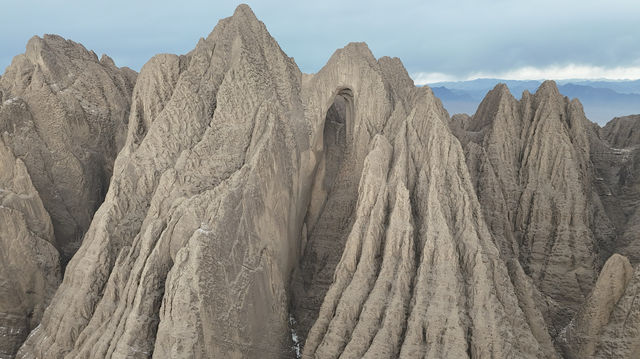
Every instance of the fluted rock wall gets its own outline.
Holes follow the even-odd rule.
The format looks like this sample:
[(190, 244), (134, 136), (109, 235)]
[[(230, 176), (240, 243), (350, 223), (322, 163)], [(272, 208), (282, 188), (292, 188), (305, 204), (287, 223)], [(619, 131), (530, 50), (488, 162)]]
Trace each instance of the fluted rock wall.
[(91, 221), (93, 214), (104, 198), (110, 179), (115, 158), (124, 142), (132, 88), (135, 81), (136, 73), (126, 68), (118, 69), (107, 55), (99, 60), (93, 52), (88, 51), (81, 45), (54, 35), (45, 35), (44, 38), (34, 37), (27, 44), (26, 52), (15, 57), (0, 80), (4, 101), (0, 115), (0, 133), (7, 132), (6, 143), (18, 158), (22, 159), (52, 221), (55, 235), (54, 243), (65, 262), (75, 253)]
[[(19, 350), (18, 358), (397, 358), (530, 358), (638, 356), (638, 328), (636, 248), (637, 180), (636, 120), (619, 119), (602, 129), (586, 120), (580, 102), (563, 97), (553, 82), (545, 82), (535, 94), (524, 93), (518, 102), (502, 84), (489, 93), (474, 116), (449, 115), (428, 87), (416, 88), (398, 58), (375, 58), (364, 43), (352, 43), (337, 51), (317, 74), (302, 74), (247, 6), (242, 4), (187, 55), (156, 55), (141, 69), (126, 110), (120, 110), (135, 75), (58, 38), (34, 39), (1, 80), (3, 128), (10, 129), (0, 145), (0, 166), (12, 169), (9, 175), (0, 174), (0, 185), (30, 194), (28, 201), (0, 214), (17, 229), (0, 231), (0, 246), (11, 246), (17, 232), (25, 234), (21, 244), (36, 243), (54, 256), (31, 264), (39, 288), (24, 291), (38, 300), (21, 303), (6, 301), (6, 313), (25, 313), (22, 328), (5, 347), (14, 349), (37, 322), (59, 279), (52, 242), (66, 255), (71, 233), (83, 233), (91, 218), (83, 243), (67, 266), (64, 279), (37, 327)], [(67, 172), (83, 175), (82, 186), (60, 179), (46, 166), (59, 156), (72, 159), (65, 162)], [(71, 107), (89, 116), (73, 121), (43, 122), (42, 111), (69, 113)], [(64, 147), (72, 133), (82, 142), (96, 131), (107, 136), (93, 146)], [(67, 202), (67, 198), (91, 200), (111, 181), (104, 201), (93, 217), (87, 201)], [(101, 68), (68, 84), (62, 75), (97, 66)], [(42, 172), (60, 189), (38, 193)], [(0, 290), (8, 291), (16, 280), (2, 271)], [(105, 92), (100, 101), (78, 95), (78, 90)], [(105, 72), (113, 82), (89, 88), (89, 79), (102, 79)], [(51, 138), (40, 138), (40, 127), (54, 131)], [(57, 60), (70, 52), (73, 66)], [(0, 200), (21, 197), (0, 193)], [(109, 161), (122, 148), (111, 170)], [(89, 167), (87, 157), (99, 162)]]
[(53, 35), (46, 34), (44, 38), (34, 37), (29, 41), (25, 54), (16, 56), (0, 81), (0, 145), (3, 159), (0, 164), (0, 201), (2, 215), (0, 226), (2, 266), (0, 272), (3, 293), (0, 297), (0, 346), (3, 357), (11, 358), (27, 335), (39, 322), (61, 279), (61, 268), (76, 251), (96, 209), (102, 202), (111, 176), (113, 164), (118, 151), (124, 143), (131, 92), (136, 75), (132, 70), (116, 68), (111, 59), (105, 56), (100, 60), (80, 45)]
[(597, 245), (601, 218), (595, 217), (591, 199), (596, 196), (593, 189), (588, 137), (586, 127), (589, 123), (585, 118), (579, 102), (569, 100), (560, 95), (554, 83), (545, 81), (534, 96), (525, 91), (521, 100), (517, 102), (504, 85), (499, 85), (487, 95), (474, 116), (465, 122), (453, 120), (460, 129), (456, 131), (466, 145), (467, 159), (485, 215), (505, 259), (518, 258), (524, 270), (546, 298), (540, 304), (552, 323), (551, 334), (554, 335), (566, 325), (590, 291), (599, 271), (600, 261)]
[(53, 295), (61, 279), (60, 263), (57, 250), (53, 246), (53, 228), (49, 217), (36, 190), (31, 182), (26, 166), (20, 159), (16, 159), (11, 150), (5, 143), (6, 135), (0, 135), (0, 359), (12, 358), (30, 331), (38, 325), (46, 306)]
[(640, 263), (640, 115), (633, 115), (614, 119), (592, 136), (592, 144), (591, 157), (596, 169), (596, 180), (597, 186), (603, 206), (603, 210), (611, 221), (616, 240), (609, 244), (609, 248), (626, 256), (635, 264)]
[(127, 142), (117, 160), (108, 196), (96, 215), (81, 248), (69, 264), (64, 281), (44, 317), (40, 330), (31, 334), (18, 357), (141, 357), (192, 358), (229, 357), (279, 357), (291, 355), (287, 294), (288, 278), (300, 250), (298, 243), (304, 212), (296, 211), (308, 204), (303, 194), (309, 192), (311, 171), (317, 161), (310, 147), (310, 127), (303, 120), (303, 108), (299, 97), (301, 74), (246, 6), (240, 7), (232, 18), (222, 20), (211, 34), (186, 56), (159, 55), (143, 67), (134, 94)]

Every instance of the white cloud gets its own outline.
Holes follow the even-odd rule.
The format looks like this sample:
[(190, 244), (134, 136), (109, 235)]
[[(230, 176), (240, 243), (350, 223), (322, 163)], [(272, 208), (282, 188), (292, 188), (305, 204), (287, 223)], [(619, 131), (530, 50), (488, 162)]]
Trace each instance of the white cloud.
[(543, 80), (547, 79), (558, 80), (569, 80), (573, 79), (592, 80), (600, 79), (617, 80), (635, 80), (640, 79), (640, 66), (622, 67), (609, 68), (596, 66), (569, 64), (571, 65), (559, 66), (556, 65), (540, 68), (530, 66), (501, 72), (478, 72), (472, 73), (466, 76), (457, 76), (440, 73), (434, 73), (420, 72), (412, 74), (414, 81), (417, 85), (446, 81), (464, 81), (482, 78), (492, 78), (510, 80)]

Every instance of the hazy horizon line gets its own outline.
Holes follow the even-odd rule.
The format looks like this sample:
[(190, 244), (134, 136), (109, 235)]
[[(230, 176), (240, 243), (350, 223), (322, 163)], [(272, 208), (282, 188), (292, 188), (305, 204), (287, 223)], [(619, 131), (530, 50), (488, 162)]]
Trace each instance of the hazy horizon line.
[(555, 65), (544, 67), (539, 67), (527, 66), (500, 72), (490, 72), (480, 71), (471, 73), (465, 76), (461, 76), (437, 72), (415, 72), (410, 75), (416, 85), (422, 85), (446, 82), (462, 82), (483, 79), (494, 79), (518, 81), (541, 81), (545, 80), (568, 81), (611, 81), (619, 82), (640, 80), (640, 66), (615, 67), (609, 68), (599, 66), (571, 64), (562, 66)]

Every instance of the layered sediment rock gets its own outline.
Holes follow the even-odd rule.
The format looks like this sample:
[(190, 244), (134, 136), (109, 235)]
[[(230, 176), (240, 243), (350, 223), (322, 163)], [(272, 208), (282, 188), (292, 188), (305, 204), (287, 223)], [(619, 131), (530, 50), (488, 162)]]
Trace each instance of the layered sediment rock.
[[(528, 328), (503, 263), (483, 221), (458, 142), (448, 130), (446, 112), (428, 89), (416, 89), (397, 59), (376, 60), (364, 44), (353, 44), (336, 53), (325, 68), (313, 76), (303, 76), (246, 6), (240, 6), (233, 17), (224, 20), (185, 57), (162, 55), (145, 64), (135, 89), (127, 142), (116, 163), (109, 191), (38, 330), (33, 332), (19, 353), (21, 357), (172, 357), (279, 357), (292, 355), (289, 328), (289, 276), (302, 257), (303, 278), (306, 261), (318, 261), (310, 267), (337, 265), (333, 284), (323, 283), (323, 269), (314, 270), (299, 293), (323, 303), (317, 314), (312, 307), (306, 315), (316, 317), (304, 349), (307, 354), (380, 352), (384, 356), (445, 353), (453, 354), (540, 357), (544, 354)], [(350, 342), (334, 343), (337, 334), (354, 333)], [(441, 317), (430, 327), (427, 337), (422, 335), (431, 314)], [(339, 241), (322, 259), (323, 242)], [(385, 304), (388, 293), (395, 293), (393, 303)], [(365, 306), (361, 320), (352, 315)], [(352, 288), (344, 295), (336, 288)], [(440, 272), (450, 280), (438, 280)], [(394, 229), (385, 231), (387, 221)]]
[[(614, 309), (611, 313), (608, 322), (600, 331), (600, 336), (594, 356), (596, 358), (637, 358), (640, 354), (640, 271), (637, 267), (635, 272), (625, 289), (624, 293), (620, 299), (618, 300)], [(609, 294), (611, 296), (617, 294), (617, 291)]]

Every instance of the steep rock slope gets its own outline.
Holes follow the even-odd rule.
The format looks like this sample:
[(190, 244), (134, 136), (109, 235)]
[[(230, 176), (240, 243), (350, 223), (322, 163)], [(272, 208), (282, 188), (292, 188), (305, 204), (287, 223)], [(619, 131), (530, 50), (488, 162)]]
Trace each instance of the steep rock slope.
[(4, 357), (12, 357), (30, 330), (37, 326), (44, 310), (60, 282), (60, 265), (68, 260), (77, 248), (97, 206), (101, 203), (108, 184), (116, 154), (124, 140), (125, 119), (129, 109), (131, 91), (136, 73), (127, 69), (118, 69), (106, 55), (99, 62), (97, 56), (80, 45), (52, 35), (43, 38), (35, 37), (28, 42), (26, 54), (16, 56), (0, 81), (0, 127), (2, 159), (0, 166), (0, 203), (3, 217), (0, 221), (2, 266), (0, 272), (3, 293), (0, 297), (0, 326), (5, 333), (0, 338), (0, 346)]
[(606, 263), (591, 293), (582, 307), (560, 335), (559, 340), (565, 358), (613, 358), (628, 359), (637, 358), (640, 353), (640, 300), (640, 272), (637, 267), (634, 271), (627, 258), (615, 253)]
[[(314, 180), (309, 207), (305, 216), (301, 241), (306, 244), (300, 266), (294, 275), (292, 284), (294, 316), (297, 322), (296, 331), (301, 338), (305, 338), (315, 319), (325, 294), (333, 279), (334, 271), (343, 251), (346, 239), (354, 220), (353, 214), (359, 194), (358, 185), (365, 158), (369, 151), (374, 135), (386, 131), (397, 131), (397, 119), (406, 115), (406, 95), (414, 87), (399, 60), (384, 57), (377, 61), (365, 44), (351, 44), (335, 53), (323, 69), (305, 82), (303, 89), (307, 119), (312, 123), (324, 123), (323, 132), (317, 132), (323, 139), (324, 151), (318, 148), (321, 159)], [(337, 143), (344, 141), (344, 145), (335, 146), (331, 126), (336, 126)], [(391, 76), (400, 76), (399, 81), (390, 81)]]
[(473, 178), (476, 191), (492, 234), (501, 251), (502, 257), (509, 262), (512, 274), (524, 272), (516, 286), (530, 281), (534, 284), (533, 291), (525, 296), (533, 299), (527, 306), (544, 316), (550, 333), (554, 338), (573, 316), (590, 292), (600, 268), (599, 243), (611, 240), (608, 229), (611, 225), (607, 217), (602, 215), (601, 206), (593, 184), (593, 170), (589, 155), (588, 123), (578, 100), (570, 101), (559, 93), (555, 84), (549, 81), (542, 84), (534, 96), (525, 91), (520, 102), (512, 96), (505, 85), (498, 85), (485, 98), (472, 118), (454, 116), (450, 125), (465, 147), (469, 169)]
[[(134, 91), (126, 143), (116, 162), (110, 188), (38, 329), (33, 331), (17, 355), (24, 358), (147, 357), (165, 358), (254, 357), (293, 357), (289, 315), (301, 316), (300, 324), (310, 328), (303, 353), (319, 357), (395, 356), (544, 357), (548, 344), (533, 334), (484, 219), (465, 164), (462, 148), (447, 126), (448, 115), (428, 88), (416, 89), (398, 59), (375, 59), (364, 44), (352, 44), (337, 52), (318, 75), (302, 75), (291, 58), (287, 57), (246, 5), (240, 5), (233, 16), (223, 21), (186, 56), (160, 55), (145, 64)], [(314, 301), (305, 309), (306, 298)]]
[[(585, 119), (580, 103), (562, 97), (553, 82), (545, 82), (534, 96), (526, 92), (519, 102), (501, 85), (489, 94), (474, 116), (449, 116), (429, 88), (416, 88), (398, 58), (375, 58), (364, 43), (353, 43), (337, 51), (318, 74), (303, 75), (246, 5), (240, 5), (231, 18), (224, 19), (187, 55), (157, 55), (144, 66), (133, 90), (125, 143), (114, 165), (109, 189), (41, 322), (19, 350), (18, 358), (361, 358), (527, 358), (636, 356), (639, 276), (624, 257), (614, 254), (597, 277), (603, 260), (615, 250), (608, 248), (633, 222), (632, 216), (616, 223), (609, 204), (600, 202), (603, 188), (622, 176), (616, 169), (599, 185), (593, 153), (597, 147), (633, 146), (632, 125), (623, 124), (599, 131)], [(43, 251), (63, 233), (71, 228), (57, 219), (74, 213), (49, 209), (54, 224), (46, 227), (47, 196), (40, 202), (26, 175), (14, 136), (19, 132), (32, 143), (52, 145), (37, 136), (43, 124), (28, 101), (7, 94), (21, 87), (1, 87), (6, 108), (22, 115), (3, 116), (15, 127), (0, 143), (0, 165), (12, 169), (0, 185), (26, 202), (3, 214), (16, 229), (0, 245), (9, 247), (18, 232)], [(6, 312), (25, 323), (10, 342), (12, 350), (34, 325), (29, 313), (40, 313), (58, 279), (55, 257), (37, 258), (29, 271), (39, 276), (37, 288), (23, 290), (41, 302), (6, 302)], [(15, 83), (26, 72), (26, 88), (38, 83), (40, 63), (55, 63), (40, 50), (44, 45), (30, 45), (41, 58), (32, 68), (20, 56), (1, 83)], [(125, 134), (115, 125), (105, 132), (116, 150)], [(0, 272), (0, 289), (7, 291), (22, 277), (10, 277)], [(115, 83), (131, 83), (126, 71), (119, 70)], [(94, 178), (111, 173), (106, 158)], [(53, 150), (79, 157), (54, 140)], [(64, 82), (62, 77), (44, 84), (51, 90)], [(29, 218), (40, 218), (45, 226), (36, 228)], [(104, 188), (97, 179), (86, 188)], [(633, 252), (632, 241), (619, 247)], [(80, 96), (79, 109), (90, 112)], [(635, 177), (625, 175), (624, 187)]]
[(640, 145), (640, 115), (629, 115), (631, 116), (620, 117), (616, 117), (606, 124), (600, 131), (603, 139), (607, 141), (613, 148), (627, 148)]
[(310, 128), (303, 120), (303, 108), (299, 97), (301, 74), (292, 60), (286, 56), (246, 5), (239, 7), (233, 17), (224, 20), (186, 56), (160, 55), (145, 64), (135, 88), (127, 141), (115, 164), (114, 175), (105, 202), (97, 212), (81, 248), (69, 264), (63, 283), (46, 312), (40, 328), (31, 334), (18, 357), (144, 357), (177, 358), (244, 357), (285, 357), (291, 355), (286, 292), (289, 274), (299, 251), (298, 238), (303, 214), (295, 209), (308, 206), (302, 194), (309, 191), (311, 169), (316, 161), (310, 147)]
[(615, 118), (602, 128), (595, 129), (591, 139), (591, 157), (596, 169), (596, 181), (598, 192), (602, 200), (604, 211), (613, 224), (615, 237), (609, 244), (610, 250), (619, 252), (628, 257), (633, 264), (640, 263), (640, 114), (626, 117)]
[[(622, 296), (617, 302), (616, 306), (610, 313), (609, 319), (606, 325), (600, 330), (600, 339), (598, 342), (594, 357), (599, 359), (610, 358), (619, 358), (630, 359), (640, 357), (640, 269), (636, 268), (633, 276), (626, 287)], [(617, 292), (611, 292), (610, 296), (617, 295)]]
[(406, 116), (393, 116), (387, 124), (392, 129), (374, 137), (364, 163), (352, 228), (346, 240), (345, 249), (335, 272), (334, 280), (325, 297), (317, 319), (305, 343), (303, 357), (333, 358), (386, 357), (544, 357), (544, 350), (533, 334), (518, 303), (505, 266), (486, 226), (465, 164), (462, 148), (447, 127), (448, 116), (430, 90), (423, 88), (412, 92), (406, 108)]
[(561, 335), (560, 341), (564, 348), (565, 358), (592, 358), (598, 344), (603, 327), (609, 322), (610, 315), (623, 295), (633, 275), (633, 269), (627, 258), (614, 253), (607, 261), (600, 274), (591, 294)]
[(12, 152), (5, 144), (4, 136), (0, 136), (0, 358), (12, 358), (31, 330), (35, 328), (40, 321), (44, 309), (53, 295), (61, 279), (60, 264), (57, 250), (53, 246), (53, 228), (49, 217), (31, 181), (25, 165), (20, 159), (16, 159)]
[(75, 253), (95, 211), (104, 197), (117, 153), (124, 143), (131, 93), (137, 73), (126, 68), (118, 69), (107, 55), (99, 60), (93, 52), (88, 51), (81, 45), (54, 35), (45, 35), (44, 38), (34, 37), (28, 42), (25, 53), (15, 57), (0, 80), (0, 86), (4, 102), (0, 116), (0, 133), (8, 133), (6, 143), (17, 157), (23, 161), (48, 213), (51, 217), (55, 235), (54, 243), (65, 262)]

